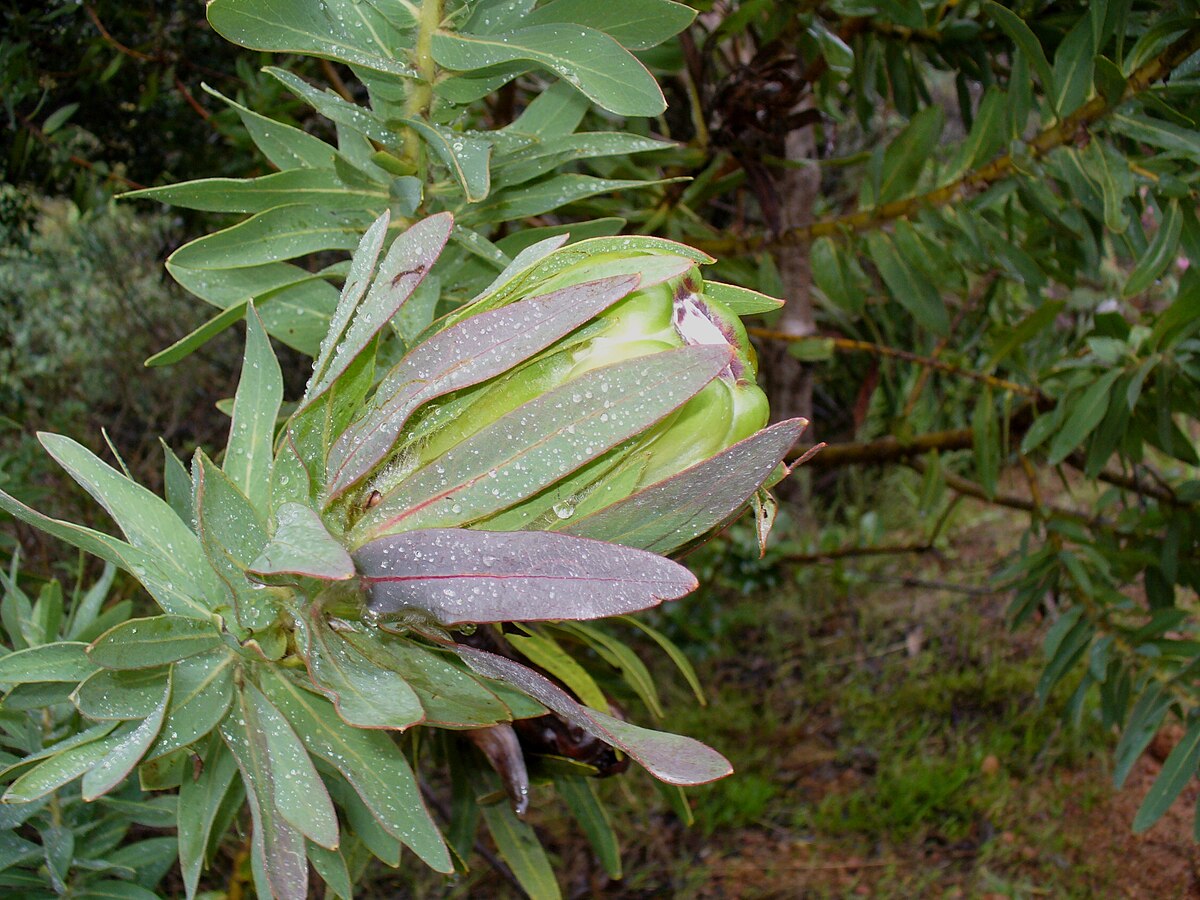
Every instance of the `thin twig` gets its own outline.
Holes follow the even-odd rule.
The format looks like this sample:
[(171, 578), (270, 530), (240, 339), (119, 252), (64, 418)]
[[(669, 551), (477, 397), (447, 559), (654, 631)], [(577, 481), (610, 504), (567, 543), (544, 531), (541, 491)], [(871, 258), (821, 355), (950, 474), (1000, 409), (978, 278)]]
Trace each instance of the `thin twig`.
[(84, 10), (99, 32), (103, 40), (122, 54), (141, 61), (156, 62), (162, 62), (161, 58), (130, 48), (115, 38), (104, 26), (90, 4), (84, 4)]
[(864, 577), (866, 581), (874, 583), (889, 584), (897, 584), (903, 587), (952, 592), (965, 594), (971, 596), (990, 596), (1003, 592), (998, 589), (916, 578), (907, 576), (891, 576), (869, 575)]
[(785, 230), (777, 234), (763, 234), (694, 241), (696, 247), (714, 255), (750, 255), (773, 246), (804, 246), (819, 237), (867, 230), (897, 219), (908, 217), (921, 208), (943, 206), (983, 190), (1017, 172), (1019, 159), (1023, 156), (1038, 158), (1073, 141), (1092, 124), (1126, 101), (1165, 77), (1200, 48), (1200, 26), (1193, 26), (1156, 57), (1140, 67), (1129, 77), (1124, 93), (1113, 104), (1101, 96), (1095, 97), (1055, 124), (1043, 130), (1023, 146), (1024, 154), (1003, 154), (977, 169), (945, 185), (922, 194)]
[(817, 335), (801, 335), (753, 326), (746, 328), (749, 334), (766, 340), (787, 341), (795, 343), (810, 342), (828, 342), (838, 350), (867, 352), (879, 356), (898, 359), (943, 372), (983, 383), (998, 389), (1008, 391), (1033, 398), (1038, 398), (1042, 396), (1038, 390), (987, 374), (978, 372), (934, 357), (924, 356), (885, 345), (848, 338)]
[(852, 557), (931, 553), (937, 551), (931, 544), (918, 543), (872, 546), (850, 546), (835, 548), (828, 551), (805, 554), (799, 553), (792, 553), (782, 556), (783, 560), (793, 563), (816, 563)]

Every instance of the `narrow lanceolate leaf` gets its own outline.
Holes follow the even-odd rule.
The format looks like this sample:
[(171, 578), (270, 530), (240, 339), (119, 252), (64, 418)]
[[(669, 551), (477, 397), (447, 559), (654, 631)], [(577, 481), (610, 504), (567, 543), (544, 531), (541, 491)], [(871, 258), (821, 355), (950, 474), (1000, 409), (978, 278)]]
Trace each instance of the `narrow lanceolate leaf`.
[(1148, 792), (1134, 819), (1133, 829), (1136, 834), (1146, 830), (1158, 821), (1197, 773), (1197, 768), (1200, 763), (1200, 721), (1193, 723), (1167, 758), (1157, 778)]
[(332, 801), (305, 748), (282, 713), (252, 684), (247, 683), (243, 688), (244, 696), (243, 707), (247, 713), (247, 728), (256, 729), (265, 736), (268, 762), (275, 786), (275, 805), (281, 816), (313, 842), (332, 850), (338, 846), (338, 824)]
[(270, 471), (273, 458), (274, 430), (283, 395), (283, 382), (280, 368), (261, 320), (251, 303), (246, 313), (247, 329), (246, 346), (241, 376), (235, 398), (230, 434), (222, 468), (262, 517), (268, 513), (270, 497)]
[[(220, 590), (215, 575), (204, 563), (203, 552), (196, 536), (165, 501), (110, 467), (81, 445), (64, 436), (42, 433), (39, 438), (46, 449), (64, 469), (100, 503), (122, 529), (132, 545), (152, 557), (159, 569), (170, 574), (179, 587), (177, 593), (197, 598), (213, 597)], [(207, 612), (198, 600), (192, 599), (188, 605), (199, 614)]]
[(87, 645), (80, 642), (60, 642), (31, 647), (7, 654), (0, 659), (0, 684), (19, 684), (45, 682), (57, 682), (68, 683), (82, 681), (97, 671), (97, 664), (88, 658), (86, 651)]
[(556, 791), (565, 801), (585, 834), (610, 878), (620, 879), (622, 874), (620, 851), (615, 832), (606, 809), (597, 799), (593, 779), (556, 775), (554, 779)]
[(478, 674), (517, 686), (576, 727), (626, 752), (657, 778), (668, 783), (682, 785), (703, 784), (723, 777), (733, 772), (729, 762), (714, 750), (690, 738), (642, 728), (584, 707), (545, 677), (511, 660), (457, 643), (453, 648)]
[(238, 771), (236, 761), (223, 742), (215, 737), (203, 756), (204, 764), (198, 778), (184, 777), (179, 790), (178, 817), (179, 860), (187, 897), (192, 899), (196, 893), (214, 823), (224, 799)]
[(1043, 93), (1048, 97), (1054, 97), (1058, 94), (1053, 73), (1042, 46), (1028, 25), (1016, 13), (992, 0), (984, 0), (983, 8), (1003, 31), (1004, 30), (1034, 67), (1042, 83)]
[(171, 693), (171, 680), (168, 676), (160, 698), (153, 711), (131, 731), (123, 737), (98, 764), (83, 775), (82, 796), (85, 801), (92, 801), (118, 786), (145, 755), (157, 736), (162, 726)]
[[(150, 199), (185, 208), (219, 212), (258, 213), (277, 206), (293, 204), (303, 200), (325, 209), (356, 208), (379, 206), (387, 203), (387, 194), (383, 186), (373, 191), (352, 187), (341, 181), (332, 167), (296, 168), (248, 179), (210, 178), (134, 191), (122, 195), (122, 199)], [(281, 129), (288, 127), (278, 123)]]
[(312, 387), (324, 381), (332, 365), (335, 352), (344, 339), (360, 303), (366, 294), (390, 224), (390, 213), (385, 210), (363, 234), (352, 257), (349, 271), (342, 288), (337, 306), (332, 316), (327, 333), (323, 339), (314, 362), (313, 370), (303, 402), (308, 400)]
[(164, 665), (215, 648), (222, 640), (213, 621), (176, 616), (157, 616), (126, 621), (108, 630), (88, 647), (87, 654), (96, 665), (111, 669), (137, 669)]
[(946, 335), (949, 330), (949, 316), (939, 291), (923, 274), (919, 273), (899, 251), (890, 236), (876, 231), (868, 236), (867, 242), (871, 257), (875, 263), (892, 297), (913, 316), (918, 325), (938, 335)]
[(486, 198), (490, 190), (490, 165), (491, 144), (485, 141), (469, 137), (444, 127), (429, 124), (419, 119), (404, 117), (398, 120), (416, 131), (434, 153), (449, 169), (461, 186), (468, 202), (478, 202)]
[(78, 686), (72, 695), (72, 700), (79, 711), (89, 718), (96, 720), (121, 720), (142, 719), (152, 715), (162, 696), (168, 675), (167, 670), (159, 668), (121, 671), (105, 669), (97, 671)]
[(495, 35), (435, 33), (432, 48), (435, 60), (446, 68), (457, 71), (469, 71), (513, 62), (528, 61), (548, 69), (564, 78), (598, 105), (618, 115), (657, 116), (666, 108), (665, 99), (654, 78), (638, 60), (607, 34), (580, 25), (544, 24)]
[(481, 811), (501, 857), (506, 862), (528, 896), (537, 900), (561, 900), (561, 894), (553, 868), (532, 826), (518, 818), (507, 801), (480, 806)]
[(234, 678), (237, 656), (226, 648), (222, 648), (178, 661), (172, 666), (172, 694), (164, 725), (155, 744), (150, 750), (148, 756), (154, 759), (188, 746), (209, 734), (225, 716), (231, 704), (234, 692)]
[(349, 631), (343, 637), (374, 664), (402, 675), (417, 695), (425, 712), (424, 725), (462, 727), (485, 725), (510, 720), (513, 716), (503, 702), (490, 690), (482, 685), (477, 678), (433, 652), (413, 642), (399, 638), (390, 639), (383, 635)]
[(703, 295), (719, 302), (735, 315), (739, 316), (754, 315), (773, 311), (784, 306), (784, 301), (759, 292), (738, 286), (705, 280), (704, 284)]
[(377, 614), (390, 615), (409, 610), (425, 611), (444, 624), (598, 618), (643, 609), (684, 596), (696, 587), (694, 576), (680, 565), (649, 553), (584, 539), (538, 532), (490, 532), (453, 529), (429, 529), (385, 537), (363, 547), (356, 555), (359, 570), (370, 591), (369, 608)]
[(263, 671), (258, 685), (290, 722), (310, 753), (327, 761), (343, 775), (381, 826), (393, 837), (405, 843), (428, 865), (440, 872), (450, 872), (453, 868), (448, 851), (424, 804), (411, 769), (397, 745), (389, 736), (380, 732), (352, 727), (342, 720), (328, 700), (302, 688), (278, 672)]
[(330, 534), (316, 511), (304, 503), (285, 502), (280, 505), (276, 513), (277, 525), (274, 535), (257, 558), (251, 564), (248, 571), (257, 575), (272, 576), (293, 574), (330, 581), (346, 580), (354, 576), (353, 561), (340, 542)]
[(262, 551), (268, 540), (264, 519), (240, 490), (201, 450), (197, 450), (193, 463), (195, 491), (194, 496), (198, 531), (208, 562), (225, 586), (225, 593), (235, 609), (237, 620), (243, 628), (256, 631), (266, 628), (274, 618), (275, 612), (264, 593), (255, 589), (246, 576), (247, 567)]
[(355, 247), (360, 233), (370, 223), (369, 214), (360, 210), (343, 210), (338, 213), (300, 203), (268, 209), (232, 226), (197, 239), (176, 250), (167, 261), (171, 268), (206, 270), (252, 267), (295, 258), (309, 253), (334, 249), (351, 250)]
[(1182, 232), (1183, 218), (1177, 199), (1164, 204), (1163, 215), (1154, 238), (1130, 274), (1122, 291), (1122, 297), (1129, 298), (1137, 295), (1150, 286), (1163, 272), (1179, 252), (1179, 240)]
[(770, 426), (709, 459), (598, 511), (580, 518), (563, 520), (555, 530), (661, 553), (668, 553), (709, 532), (745, 506), (746, 498), (765, 482), (799, 437), (807, 423), (801, 418)]
[(423, 720), (424, 712), (417, 696), (401, 675), (395, 672), (379, 668), (322, 621), (316, 620), (297, 624), (297, 641), (302, 644), (307, 665), (314, 684), (334, 701), (339, 714), (347, 723), (362, 728), (404, 729)]
[(464, 524), (495, 513), (531, 496), (667, 416), (701, 390), (729, 364), (729, 348), (696, 345), (627, 360), (586, 373), (516, 409), (472, 435), (405, 480), (362, 518), (353, 535), (359, 539), (384, 534), (390, 531)]
[(372, 412), (345, 432), (333, 446), (329, 460), (329, 496), (336, 497), (371, 471), (393, 446), (410, 414), (422, 404), (456, 390), (479, 384), (508, 370), (554, 343), (628, 295), (638, 284), (638, 276), (623, 276), (589, 282), (517, 302), (464, 320), (420, 343), (382, 380)]
[(39, 762), (14, 781), (3, 795), (4, 803), (26, 803), (43, 797), (77, 778), (89, 770), (108, 754), (134, 727), (131, 722), (117, 730), (84, 743), (67, 748)]
[[(323, 349), (301, 406), (305, 408), (331, 387), (349, 368), (422, 281), (443, 249), (453, 227), (453, 217), (448, 213), (441, 213), (418, 222), (397, 238), (380, 266), (375, 280), (361, 305), (355, 303), (351, 309), (344, 296), (330, 331), (330, 341)], [(343, 319), (347, 319), (352, 311), (354, 319), (343, 325)]]
[(268, 758), (266, 735), (249, 726), (250, 714), (243, 699), (242, 703), (227, 716), (220, 726), (221, 735), (236, 760), (247, 790), (253, 825), (252, 847), (257, 867), (264, 873), (270, 895), (279, 900), (306, 900), (308, 871), (304, 836), (280, 815), (275, 806), (275, 797), (278, 786)]
[[(393, 75), (414, 76), (412, 68), (396, 57), (397, 47), (407, 46), (405, 32), (398, 28), (394, 20), (374, 5), (342, 0), (327, 2), (308, 0), (281, 5), (270, 0), (212, 0), (207, 7), (207, 17), (214, 30), (230, 41), (257, 50), (314, 55)], [(408, 19), (405, 5), (388, 6), (390, 13)]]
[(685, 5), (671, 0), (608, 0), (602, 4), (590, 0), (554, 0), (539, 7), (523, 18), (525, 24), (565, 23), (585, 25), (607, 33), (628, 49), (641, 50), (656, 46), (686, 28), (696, 16), (696, 12)]

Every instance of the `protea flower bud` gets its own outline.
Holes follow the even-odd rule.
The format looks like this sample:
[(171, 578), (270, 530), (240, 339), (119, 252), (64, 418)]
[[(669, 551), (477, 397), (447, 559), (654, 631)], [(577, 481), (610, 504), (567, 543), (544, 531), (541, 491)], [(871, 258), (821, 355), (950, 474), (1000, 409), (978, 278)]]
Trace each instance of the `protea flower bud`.
[[(442, 470), (498, 448), (516, 429), (527, 432), (528, 419), (548, 416), (553, 405), (578, 406), (583, 418), (564, 429), (578, 437), (574, 466), (531, 473), (528, 491), (513, 502), (491, 508), (450, 504), (434, 520), (438, 526), (464, 526), (496, 531), (558, 529), (573, 518), (590, 515), (715, 456), (761, 429), (767, 423), (767, 401), (756, 383), (757, 361), (739, 317), (718, 298), (707, 294), (694, 251), (665, 241), (601, 239), (550, 251), (441, 323), (441, 336), (488, 328), (486, 321), (529, 305), (564, 305), (574, 296), (608, 292), (594, 315), (487, 380), (449, 393), (415, 410), (389, 448), (387, 458), (359, 487), (351, 510), (370, 507), (354, 529), (365, 539), (405, 529), (405, 507), (430, 492)], [(637, 404), (632, 414), (618, 408), (639, 382), (625, 378), (638, 359), (657, 366), (671, 353), (704, 371), (671, 387), (678, 395), (675, 402)], [(345, 449), (367, 436), (370, 427), (359, 423), (340, 444)], [(638, 425), (624, 430), (607, 426), (619, 415), (633, 416)], [(339, 464), (351, 451), (335, 450), (330, 462)], [(427, 483), (425, 492), (405, 490), (413, 481)]]

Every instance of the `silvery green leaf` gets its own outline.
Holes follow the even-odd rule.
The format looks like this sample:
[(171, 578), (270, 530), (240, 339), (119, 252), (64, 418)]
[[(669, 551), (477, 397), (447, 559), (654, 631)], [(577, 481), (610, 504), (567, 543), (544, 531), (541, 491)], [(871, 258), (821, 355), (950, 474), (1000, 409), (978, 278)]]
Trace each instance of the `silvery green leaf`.
[(562, 717), (570, 724), (626, 752), (655, 777), (670, 784), (686, 785), (706, 783), (724, 777), (733, 771), (726, 759), (714, 750), (690, 738), (646, 729), (584, 707), (547, 678), (509, 659), (456, 643), (453, 648), (479, 675), (504, 681), (516, 686)]
[(626, 50), (607, 34), (580, 25), (544, 24), (493, 35), (456, 34), (440, 31), (434, 35), (432, 47), (434, 58), (441, 66), (456, 71), (468, 71), (514, 62), (528, 61), (551, 70), (571, 83), (598, 105), (618, 115), (655, 116), (665, 109), (665, 100), (653, 76)]
[(427, 529), (379, 538), (360, 549), (354, 556), (370, 593), (369, 608), (378, 615), (396, 615), (413, 609), (428, 614), (443, 624), (599, 618), (641, 610), (685, 595), (697, 586), (693, 575), (678, 564), (646, 552), (591, 540), (539, 532), (491, 532), (455, 529)]

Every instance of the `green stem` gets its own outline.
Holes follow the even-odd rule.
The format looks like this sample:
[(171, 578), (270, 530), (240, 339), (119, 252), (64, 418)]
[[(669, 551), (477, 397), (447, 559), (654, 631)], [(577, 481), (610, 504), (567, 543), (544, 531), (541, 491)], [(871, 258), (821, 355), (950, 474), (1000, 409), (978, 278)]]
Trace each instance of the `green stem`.
[[(426, 118), (432, 102), (436, 66), (432, 54), (432, 38), (441, 21), (442, 13), (442, 0), (421, 0), (413, 61), (418, 77), (407, 99), (405, 110), (409, 117)], [(415, 166), (420, 166), (422, 156), (419, 136), (409, 128), (405, 143), (405, 158)]]

